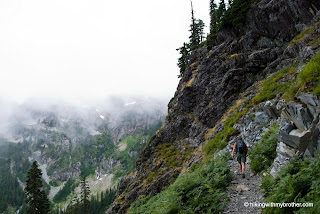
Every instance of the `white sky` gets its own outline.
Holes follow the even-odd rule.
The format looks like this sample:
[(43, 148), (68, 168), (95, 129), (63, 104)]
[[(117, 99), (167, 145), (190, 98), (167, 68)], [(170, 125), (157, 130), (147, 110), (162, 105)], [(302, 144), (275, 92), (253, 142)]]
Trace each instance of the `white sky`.
[[(139, 94), (155, 96), (173, 96), (177, 86), (179, 69), (176, 64), (178, 56), (176, 49), (188, 40), (191, 11), (189, 0), (120, 0), (50, 0), (0, 0), (0, 96), (10, 98), (20, 102), (32, 96), (60, 97), (70, 99), (95, 98), (102, 98), (114, 94)], [(208, 25), (209, 0), (193, 0), (194, 9), (196, 18), (201, 18)]]

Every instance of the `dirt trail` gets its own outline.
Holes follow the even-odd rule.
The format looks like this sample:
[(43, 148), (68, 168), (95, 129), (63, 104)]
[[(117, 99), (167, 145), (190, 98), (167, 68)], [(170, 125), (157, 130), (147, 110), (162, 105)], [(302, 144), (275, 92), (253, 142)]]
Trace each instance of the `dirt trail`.
[(242, 178), (240, 169), (239, 168), (238, 162), (234, 159), (231, 166), (231, 170), (233, 174), (233, 180), (230, 185), (227, 189), (227, 194), (230, 199), (230, 201), (225, 209), (222, 213), (225, 214), (229, 213), (244, 214), (250, 213), (259, 214), (261, 213), (261, 208), (254, 207), (250, 206), (244, 206), (248, 203), (256, 203), (254, 202), (262, 203), (263, 197), (259, 190), (260, 190), (261, 179), (260, 176), (253, 174), (250, 169), (250, 165), (246, 164), (245, 174), (245, 178)]

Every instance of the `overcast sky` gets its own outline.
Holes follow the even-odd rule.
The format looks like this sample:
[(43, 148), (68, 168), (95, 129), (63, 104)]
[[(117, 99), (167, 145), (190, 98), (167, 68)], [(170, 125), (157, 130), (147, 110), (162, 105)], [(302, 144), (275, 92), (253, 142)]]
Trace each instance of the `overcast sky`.
[[(190, 18), (190, 0), (119, 0), (14, 0), (0, 0), (0, 96), (13, 99), (20, 102), (32, 96), (60, 97), (70, 99), (103, 98), (109, 95), (120, 94), (140, 94), (152, 96), (173, 96), (177, 86), (179, 70), (176, 64), (178, 56), (177, 48), (188, 41)], [(208, 26), (209, 0), (193, 0), (196, 19), (201, 17)]]

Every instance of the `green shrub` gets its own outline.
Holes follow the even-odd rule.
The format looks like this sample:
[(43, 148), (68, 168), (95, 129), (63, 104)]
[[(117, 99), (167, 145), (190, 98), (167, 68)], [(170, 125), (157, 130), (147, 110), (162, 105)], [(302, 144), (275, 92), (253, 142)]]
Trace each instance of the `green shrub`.
[(57, 187), (61, 185), (63, 183), (60, 181), (50, 181), (49, 184), (54, 187)]
[(314, 94), (318, 96), (320, 96), (320, 82), (313, 90)]
[(313, 203), (313, 207), (297, 208), (275, 208), (269, 207), (264, 209), (265, 214), (266, 213), (318, 213), (320, 206), (320, 157), (314, 158), (307, 159), (303, 161), (297, 159), (293, 161), (286, 167), (281, 170), (275, 178), (269, 175), (263, 178), (261, 188), (266, 197), (264, 202), (275, 202), (280, 203), (285, 202), (308, 203)]
[[(288, 101), (294, 100), (296, 93), (306, 91), (304, 92), (312, 91), (315, 95), (320, 96), (320, 52), (318, 52), (306, 65), (302, 71), (297, 75), (297, 69), (298, 63), (295, 63), (290, 67), (283, 69), (269, 78), (265, 80), (262, 84), (262, 88), (259, 94), (252, 100), (255, 105), (261, 102), (275, 98), (277, 94), (282, 93), (284, 98)], [(291, 76), (297, 76), (296, 80), (292, 80)]]
[(245, 21), (246, 15), (252, 3), (256, 1), (257, 0), (234, 0), (233, 2), (232, 0), (231, 6), (226, 12), (223, 18), (222, 25), (231, 25), (238, 27), (244, 26), (243, 25)]
[(266, 132), (262, 139), (260, 143), (258, 144), (253, 148), (249, 150), (249, 157), (251, 161), (250, 166), (252, 171), (259, 173), (260, 172), (270, 167), (273, 162), (275, 157), (276, 157), (277, 138), (278, 130), (279, 132), (279, 128), (278, 126), (274, 126), (273, 128)]
[(298, 76), (300, 85), (303, 86), (310, 86), (314, 93), (319, 96), (320, 94), (320, 52), (318, 52), (307, 64), (302, 71), (303, 72), (300, 72)]
[(154, 179), (156, 176), (156, 172), (150, 172), (148, 178), (147, 179), (147, 183), (151, 183)]
[(319, 80), (320, 74), (320, 54), (317, 54), (308, 62), (306, 66), (303, 70), (299, 75), (299, 79), (304, 83), (308, 83), (312, 82), (316, 80)]
[(181, 167), (184, 161), (188, 160), (191, 156), (191, 154), (192, 150), (189, 148), (185, 148), (185, 150), (186, 151), (182, 152), (175, 148), (175, 146), (169, 143), (164, 143), (166, 144), (159, 144), (156, 148), (157, 152), (157, 156), (165, 162), (164, 168), (165, 167), (173, 168), (180, 167)]
[(277, 94), (286, 92), (290, 89), (294, 82), (291, 80), (284, 82), (280, 81), (282, 80), (286, 77), (295, 73), (298, 65), (298, 63), (296, 63), (291, 66), (283, 69), (269, 78), (264, 81), (262, 85), (262, 88), (259, 94), (255, 97), (252, 100), (254, 104), (257, 104), (261, 102), (275, 98)]
[[(315, 29), (319, 26), (320, 23), (319, 22), (305, 29), (298, 34), (290, 43), (290, 45), (294, 45), (298, 42), (300, 42), (306, 39), (307, 35), (314, 33)], [(317, 41), (313, 41), (311, 42), (315, 42)]]
[(197, 167), (176, 179), (174, 183), (165, 190), (153, 197), (148, 197), (139, 200), (131, 205), (128, 213), (131, 214), (160, 214), (164, 213), (168, 214), (170, 213), (174, 214), (181, 213), (185, 214), (188, 213), (192, 214), (197, 213), (218, 213), (222, 211), (226, 205), (226, 197), (225, 190), (231, 181), (232, 177), (227, 161), (229, 157), (227, 155), (223, 155), (214, 159), (212, 159), (202, 166)]

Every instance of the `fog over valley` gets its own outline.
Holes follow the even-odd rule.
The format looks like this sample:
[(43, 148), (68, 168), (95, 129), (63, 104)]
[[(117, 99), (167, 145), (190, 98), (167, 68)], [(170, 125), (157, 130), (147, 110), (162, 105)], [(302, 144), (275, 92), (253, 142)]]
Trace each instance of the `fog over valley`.
[(89, 133), (93, 135), (100, 134), (100, 132), (106, 130), (99, 130), (102, 124), (108, 124), (108, 128), (114, 129), (118, 128), (123, 120), (131, 115), (140, 115), (141, 118), (151, 116), (155, 119), (161, 119), (167, 113), (167, 105), (168, 99), (162, 98), (158, 99), (144, 96), (111, 96), (103, 100), (75, 102), (71, 102), (61, 99), (35, 98), (31, 98), (22, 103), (18, 103), (4, 98), (0, 98), (0, 133), (2, 137), (12, 142), (22, 142), (23, 136), (17, 132), (18, 127), (22, 127), (30, 129), (41, 128), (65, 131), (69, 131), (71, 136), (76, 136), (78, 133), (71, 133), (71, 130), (65, 129), (67, 124), (72, 122), (77, 123), (81, 123), (84, 129)]

